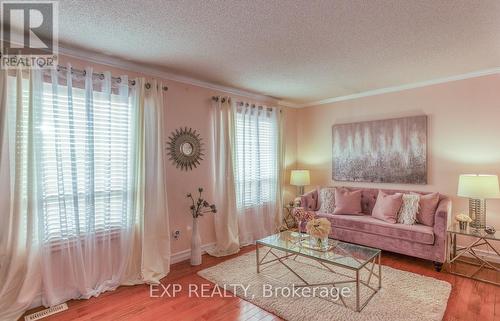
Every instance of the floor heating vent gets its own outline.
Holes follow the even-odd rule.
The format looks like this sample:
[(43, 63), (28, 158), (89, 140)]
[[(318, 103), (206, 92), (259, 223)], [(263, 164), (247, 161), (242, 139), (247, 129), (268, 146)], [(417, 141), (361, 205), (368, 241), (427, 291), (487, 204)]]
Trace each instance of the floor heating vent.
[(25, 316), (25, 321), (32, 321), (39, 320), (48, 316), (64, 311), (68, 309), (68, 307), (66, 303), (64, 303), (59, 305), (48, 308), (44, 310), (33, 313), (29, 315)]

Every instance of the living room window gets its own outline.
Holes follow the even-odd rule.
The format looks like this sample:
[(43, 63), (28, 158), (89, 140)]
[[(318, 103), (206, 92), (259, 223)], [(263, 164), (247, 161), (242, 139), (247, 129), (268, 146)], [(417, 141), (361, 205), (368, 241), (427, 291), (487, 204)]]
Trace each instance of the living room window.
[[(71, 241), (86, 236), (102, 237), (111, 235), (130, 226), (129, 208), (131, 195), (133, 148), (132, 140), (133, 132), (133, 115), (128, 95), (118, 93), (116, 89), (88, 90), (75, 86), (69, 87), (60, 83), (60, 79), (51, 83), (50, 78), (30, 85), (28, 79), (22, 79), (22, 83), (18, 86), (16, 77), (8, 77), (9, 85), (8, 102), (10, 124), (17, 124), (14, 145), (19, 158), (15, 161), (33, 163), (34, 172), (25, 169), (20, 176), (20, 183), (25, 185), (36, 180), (35, 186), (30, 187), (37, 199), (37, 210), (41, 227), (38, 231), (38, 240), (45, 244), (56, 245), (61, 241)], [(22, 109), (16, 106), (18, 93), (22, 95)], [(27, 204), (28, 193), (22, 197)]]
[(276, 190), (278, 175), (278, 123), (275, 110), (265, 109), (254, 107), (249, 107), (237, 106), (235, 114), (235, 149), (236, 153), (235, 162), (235, 170), (236, 200), (238, 209), (244, 209), (254, 207), (262, 206), (276, 201)]

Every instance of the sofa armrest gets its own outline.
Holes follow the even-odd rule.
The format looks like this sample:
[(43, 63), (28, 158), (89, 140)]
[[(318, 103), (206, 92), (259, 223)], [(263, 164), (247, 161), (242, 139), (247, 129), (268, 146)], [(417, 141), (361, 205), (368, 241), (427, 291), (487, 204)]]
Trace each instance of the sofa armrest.
[(301, 202), (300, 206), (307, 210), (311, 210), (316, 211), (318, 208), (318, 190), (316, 189), (314, 190), (309, 192), (305, 194), (300, 196), (301, 200)]
[(439, 203), (435, 213), (434, 231), (435, 239), (435, 246), (440, 250), (435, 253), (437, 254), (436, 261), (441, 263), (445, 262), (446, 258), (446, 242), (447, 238), (448, 218), (451, 212), (451, 200), (448, 198), (443, 198)]
[(448, 218), (451, 212), (451, 200), (448, 198), (443, 198), (439, 203), (435, 213), (434, 232), (435, 234), (446, 235), (448, 224)]

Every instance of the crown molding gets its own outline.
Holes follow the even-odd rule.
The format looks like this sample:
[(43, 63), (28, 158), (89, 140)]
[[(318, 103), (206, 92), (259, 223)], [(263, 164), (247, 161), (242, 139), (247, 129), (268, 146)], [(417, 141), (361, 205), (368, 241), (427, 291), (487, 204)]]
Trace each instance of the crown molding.
[(440, 78), (424, 81), (389, 87), (382, 88), (348, 95), (335, 97), (307, 103), (296, 105), (299, 108), (309, 107), (327, 104), (337, 102), (372, 96), (389, 93), (391, 93), (433, 85), (462, 80), (496, 74), (500, 74), (500, 67), (476, 71), (475, 71), (458, 75)]
[(134, 62), (84, 49), (70, 47), (65, 45), (59, 44), (59, 54), (68, 57), (79, 59), (93, 63), (106, 65), (112, 67), (126, 70), (134, 72), (146, 74), (150, 76), (196, 86), (229, 94), (236, 95), (259, 101), (265, 101), (273, 104), (287, 106), (289, 102), (280, 100), (274, 97), (231, 87), (221, 85), (174, 73), (162, 68), (149, 66), (141, 63)]
[(279, 100), (278, 103), (278, 105), (290, 108), (299, 108), (306, 107), (301, 104), (299, 104), (284, 100)]

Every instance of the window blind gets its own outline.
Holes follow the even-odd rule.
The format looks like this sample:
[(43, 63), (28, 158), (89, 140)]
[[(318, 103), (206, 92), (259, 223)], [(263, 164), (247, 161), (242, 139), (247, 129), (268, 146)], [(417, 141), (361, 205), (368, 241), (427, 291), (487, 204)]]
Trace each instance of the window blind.
[(277, 167), (277, 150), (278, 128), (277, 122), (275, 118), (269, 116), (267, 111), (242, 109), (235, 112), (235, 149), (236, 153), (235, 162), (235, 176), (237, 200), (237, 206), (241, 209), (263, 205), (275, 201), (276, 197)]
[[(31, 99), (28, 81), (23, 79), (22, 104), (21, 113), (16, 107), (16, 78), (8, 77), (8, 108), (14, 112), (9, 115), (23, 118), (16, 129), (16, 147), (20, 153), (26, 155), (30, 101), (32, 107), (37, 185), (39, 215), (43, 223), (39, 233), (43, 242), (48, 242), (98, 233), (103, 234), (129, 226), (128, 218), (129, 202), (132, 183), (130, 175), (133, 157), (133, 115), (128, 97), (104, 91), (90, 90), (75, 87), (69, 88), (60, 84), (44, 82), (40, 91), (33, 91)], [(26, 173), (22, 173), (22, 181), (26, 182)]]

